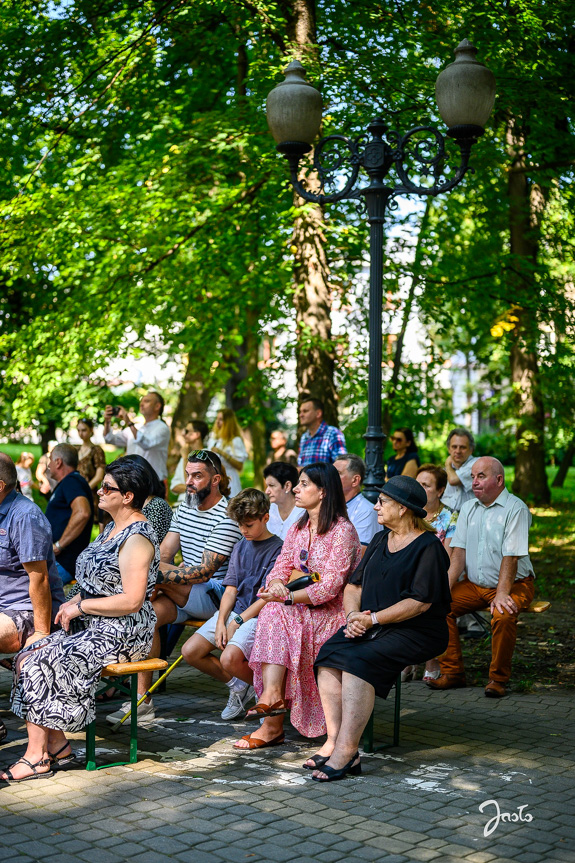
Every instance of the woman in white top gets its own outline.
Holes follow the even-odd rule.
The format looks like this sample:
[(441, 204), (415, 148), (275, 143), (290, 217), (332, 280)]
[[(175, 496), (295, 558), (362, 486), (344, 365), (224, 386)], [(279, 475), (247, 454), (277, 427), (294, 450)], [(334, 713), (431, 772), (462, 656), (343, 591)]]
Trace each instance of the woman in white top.
[(39, 488), (33, 481), (31, 469), (34, 459), (34, 453), (23, 451), (20, 455), (19, 459), (15, 462), (16, 466), (17, 474), (21, 492), (24, 496), (33, 501), (32, 488)]
[(284, 540), (289, 529), (301, 516), (303, 512), (295, 506), (295, 497), (293, 489), (299, 482), (299, 474), (297, 469), (287, 462), (275, 461), (268, 465), (263, 472), (265, 483), (265, 492), (269, 497), (271, 502), (268, 526), (269, 531)]
[(242, 437), (241, 429), (233, 410), (228, 408), (218, 411), (215, 423), (206, 443), (206, 448), (217, 454), (222, 461), (230, 482), (230, 497), (234, 496), (241, 491), (240, 473), (248, 456)]

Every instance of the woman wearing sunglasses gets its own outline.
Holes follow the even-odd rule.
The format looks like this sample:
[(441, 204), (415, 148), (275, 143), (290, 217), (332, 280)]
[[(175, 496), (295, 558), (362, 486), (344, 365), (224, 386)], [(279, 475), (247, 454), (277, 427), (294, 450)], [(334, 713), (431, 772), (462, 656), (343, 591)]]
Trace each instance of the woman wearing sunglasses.
[[(296, 504), (303, 512), (301, 518), (289, 529), (281, 552), (259, 596), (267, 602), (259, 616), (256, 637), (249, 663), (254, 672), (254, 684), (260, 702), (245, 715), (247, 720), (265, 720), (252, 735), (247, 735), (235, 744), (236, 749), (248, 750), (281, 744), (284, 740), (283, 723), (288, 708), (292, 725), (305, 737), (316, 737), (326, 732), (325, 721), (313, 673), (313, 661), (320, 647), (344, 622), (342, 599), (344, 585), (360, 560), (361, 549), (356, 530), (348, 519), (340, 477), (333, 465), (321, 462), (303, 467), (294, 491)], [(290, 591), (289, 581), (311, 572), (319, 573), (320, 579), (306, 588)]]
[[(74, 756), (64, 732), (82, 731), (94, 718), (94, 699), (102, 668), (109, 663), (133, 661), (147, 658), (151, 648), (156, 618), (150, 599), (156, 580), (160, 557), (155, 533), (141, 511), (149, 492), (149, 477), (146, 471), (128, 457), (122, 457), (109, 465), (101, 487), (98, 491), (100, 507), (114, 519), (78, 557), (75, 573), (81, 593), (62, 605), (56, 617), (63, 629), (21, 651), (15, 659), (15, 679), (12, 708), (15, 714), (26, 721), (29, 745), (23, 757), (2, 774), (1, 779), (16, 782), (52, 775), (53, 770), (73, 760)], [(75, 618), (81, 618), (79, 631), (72, 633), (70, 625)]]
[(334, 781), (362, 771), (358, 749), (361, 736), (373, 709), (375, 695), (385, 698), (405, 665), (421, 663), (443, 652), (449, 643), (446, 616), (450, 608), (450, 594), (448, 580), (449, 557), (426, 519), (427, 493), (414, 478), (397, 475), (386, 483), (375, 507), (384, 530), (374, 536), (344, 592), (345, 626), (323, 645), (316, 659), (317, 680), (327, 724), (327, 741), (304, 766), (314, 771), (312, 778), (318, 781)]

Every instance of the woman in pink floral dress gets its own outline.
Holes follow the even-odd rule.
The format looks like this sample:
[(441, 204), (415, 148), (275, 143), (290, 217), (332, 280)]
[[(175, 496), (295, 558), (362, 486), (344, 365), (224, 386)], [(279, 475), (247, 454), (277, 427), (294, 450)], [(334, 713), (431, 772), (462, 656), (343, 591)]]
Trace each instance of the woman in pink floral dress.
[[(342, 596), (348, 578), (361, 559), (361, 548), (356, 530), (349, 520), (339, 474), (331, 464), (318, 463), (303, 467), (295, 493), (296, 505), (303, 509), (302, 518), (289, 529), (281, 552), (259, 596), (267, 601), (259, 616), (256, 637), (249, 664), (254, 673), (254, 684), (260, 702), (246, 714), (246, 719), (265, 720), (252, 735), (246, 735), (234, 745), (239, 749), (253, 749), (281, 744), (284, 740), (283, 723), (286, 712), (290, 708), (292, 725), (305, 737), (316, 737), (326, 732), (324, 716), (313, 672), (313, 662), (322, 644), (345, 623)], [(321, 579), (303, 590), (289, 591), (289, 578), (308, 572), (318, 572)]]

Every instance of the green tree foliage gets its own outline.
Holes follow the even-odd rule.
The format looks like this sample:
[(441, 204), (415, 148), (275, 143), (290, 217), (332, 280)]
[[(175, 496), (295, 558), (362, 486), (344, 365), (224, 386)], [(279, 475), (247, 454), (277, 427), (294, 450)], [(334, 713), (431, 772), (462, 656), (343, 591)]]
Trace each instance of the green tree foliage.
[[(4, 398), (14, 400), (14, 422), (24, 423), (50, 403), (57, 412), (63, 393), (85, 405), (98, 398), (99, 375), (107, 360), (124, 350), (126, 331), (142, 346), (154, 325), (163, 348), (187, 358), (190, 380), (202, 380), (215, 393), (235, 374), (245, 420), (263, 420), (267, 380), (255, 360), (262, 333), (293, 327), (294, 272), (302, 262), (296, 226), (303, 212), (294, 205), (285, 163), (276, 154), (265, 125), (264, 101), (287, 58), (305, 55), (310, 79), (320, 87), (326, 104), (323, 131), (359, 136), (377, 113), (402, 132), (419, 124), (440, 123), (434, 104), (434, 81), (460, 39), (469, 37), (498, 78), (495, 118), (473, 152), (475, 170), (456, 191), (435, 200), (422, 227), (420, 204), (388, 215), (387, 318), (405, 313), (405, 294), (413, 283), (412, 312), (425, 324), (429, 358), (424, 368), (402, 353), (395, 377), (390, 376), (389, 423), (412, 422), (417, 429), (440, 430), (449, 417), (437, 392), (437, 371), (458, 350), (484, 369), (488, 388), (483, 410), (498, 427), (517, 427), (522, 482), (527, 482), (529, 464), (541, 474), (545, 421), (554, 440), (564, 446), (572, 419), (572, 243), (573, 86), (571, 17), (567, 5), (525, 0), (431, 4), (362, 0), (353, 3), (226, 0), (7, 2), (0, 7), (1, 86), (0, 91), (0, 280), (0, 360)], [(344, 332), (326, 342), (311, 330), (303, 336), (333, 359), (340, 394), (358, 417), (365, 404), (367, 307), (360, 274), (365, 263), (367, 231), (362, 209), (349, 202), (325, 208), (318, 225), (332, 299), (349, 322)], [(396, 342), (389, 340), (388, 360), (397, 359)], [(281, 360), (292, 359), (293, 337)], [(545, 498), (546, 479), (535, 494)]]

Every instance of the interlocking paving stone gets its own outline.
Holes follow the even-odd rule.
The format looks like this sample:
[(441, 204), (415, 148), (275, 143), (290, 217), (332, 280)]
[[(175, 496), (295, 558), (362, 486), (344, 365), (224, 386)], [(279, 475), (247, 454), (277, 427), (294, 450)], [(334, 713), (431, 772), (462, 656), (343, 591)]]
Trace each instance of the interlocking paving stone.
[[(167, 693), (154, 697), (158, 722), (140, 734), (140, 763), (87, 773), (83, 768), (84, 735), (72, 735), (82, 758), (50, 779), (0, 788), (1, 840), (16, 863), (118, 863), (170, 863), (264, 863), (290, 861), (333, 863), (365, 863), (372, 860), (390, 863), (575, 863), (575, 816), (570, 815), (575, 797), (575, 755), (566, 738), (575, 717), (575, 692), (551, 689), (526, 695), (514, 692), (495, 704), (484, 698), (481, 687), (436, 694), (417, 681), (403, 688), (401, 745), (363, 758), (363, 774), (340, 783), (316, 784), (301, 765), (318, 747), (318, 741), (306, 741), (287, 725), (287, 746), (240, 755), (229, 744), (250, 729), (246, 724), (221, 722), (219, 713), (226, 696), (222, 686), (185, 667), (171, 675)], [(12, 763), (23, 750), (24, 727), (8, 710), (9, 676), (0, 677), (0, 715), (10, 731), (7, 742), (0, 750), (0, 764)], [(106, 722), (98, 721), (98, 759), (120, 760), (127, 748), (127, 732), (112, 736)], [(494, 813), (493, 805), (481, 813), (478, 806), (486, 800), (497, 800), (502, 812), (514, 813), (523, 805), (533, 821), (501, 821), (492, 836), (484, 837), (485, 826)], [(377, 703), (375, 740), (390, 740), (391, 704)]]

